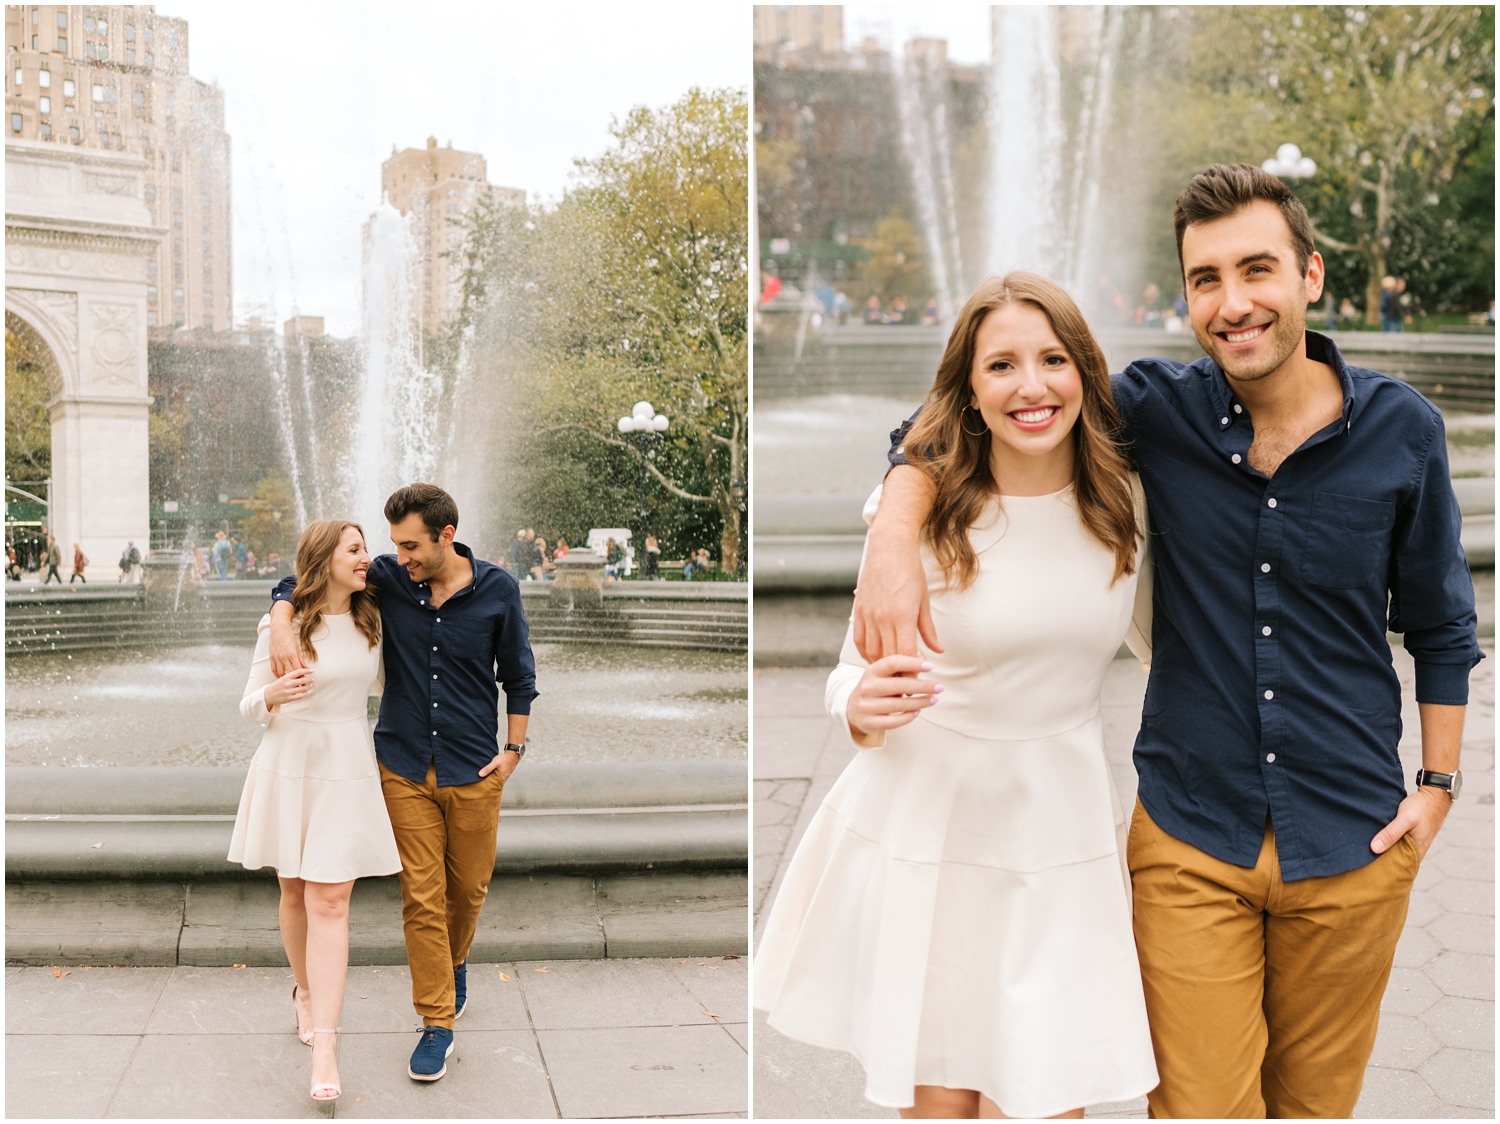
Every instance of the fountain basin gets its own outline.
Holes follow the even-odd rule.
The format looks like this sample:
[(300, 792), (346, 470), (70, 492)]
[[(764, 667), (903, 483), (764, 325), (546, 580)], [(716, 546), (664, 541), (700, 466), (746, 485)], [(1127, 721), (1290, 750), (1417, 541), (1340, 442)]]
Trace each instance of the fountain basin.
[[(734, 762), (699, 761), (640, 765), (526, 765), (508, 785), (494, 876), (474, 955), (487, 959), (738, 954), (745, 950), (748, 830), (744, 765)], [(7, 959), (9, 963), (168, 964), (283, 964), (275, 923), (277, 886), (271, 870), (246, 871), (225, 861), (242, 769), (172, 768), (70, 770), (63, 786), (52, 768), (7, 769)], [(390, 877), (361, 880), (356, 890), (350, 954), (354, 963), (403, 963), (398, 880)]]

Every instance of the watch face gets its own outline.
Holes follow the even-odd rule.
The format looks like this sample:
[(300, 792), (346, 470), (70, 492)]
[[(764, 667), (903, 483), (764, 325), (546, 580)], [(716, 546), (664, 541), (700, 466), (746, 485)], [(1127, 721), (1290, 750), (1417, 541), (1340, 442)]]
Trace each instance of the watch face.
[(1459, 796), (1462, 785), (1462, 774), (1460, 770), (1456, 770), (1452, 773), (1450, 792), (1451, 797), (1456, 800)]

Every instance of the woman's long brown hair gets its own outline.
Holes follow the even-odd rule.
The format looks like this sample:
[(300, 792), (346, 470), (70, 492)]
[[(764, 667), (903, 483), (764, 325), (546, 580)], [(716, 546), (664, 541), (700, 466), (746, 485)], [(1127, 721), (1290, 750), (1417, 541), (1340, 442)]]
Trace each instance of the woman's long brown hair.
[[(346, 528), (355, 528), (363, 538), (362, 528), (352, 521), (333, 519), (313, 521), (304, 529), (298, 543), (295, 562), (296, 585), (291, 600), (294, 614), (299, 620), (299, 643), (309, 662), (317, 659), (311, 637), (324, 612), (330, 583), (330, 562)], [(354, 623), (373, 649), (380, 641), (380, 617), (375, 590), (368, 588), (350, 594), (350, 612)]]
[(1083, 392), (1082, 412), (1073, 429), (1075, 492), (1080, 517), (1090, 533), (1115, 553), (1114, 581), (1134, 571), (1139, 528), (1126, 462), (1118, 444), (1120, 425), (1105, 357), (1073, 299), (1060, 287), (1037, 274), (1019, 271), (981, 281), (958, 315), (920, 415), (905, 438), (906, 458), (933, 478), (937, 495), (922, 531), (951, 588), (965, 589), (977, 577), (978, 561), (967, 534), (989, 500), (1004, 489), (992, 472), (990, 431), (971, 419), (965, 428), (964, 411), (970, 402), (977, 333), (987, 314), (1010, 303), (1025, 304), (1042, 312), (1080, 372)]

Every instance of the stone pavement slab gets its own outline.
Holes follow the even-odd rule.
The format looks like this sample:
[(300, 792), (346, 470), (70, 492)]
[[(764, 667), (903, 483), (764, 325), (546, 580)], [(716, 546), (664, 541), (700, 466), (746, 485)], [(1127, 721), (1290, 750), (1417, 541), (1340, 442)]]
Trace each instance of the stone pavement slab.
[(10, 968), (6, 976), (5, 1108), (7, 1117), (82, 1118), (493, 1118), (546, 1119), (597, 1116), (742, 1116), (747, 1110), (747, 959), (707, 956), (672, 959), (470, 963), (470, 1006), (456, 1028), (457, 1045), (444, 1080), (426, 1085), (409, 1080), (405, 1069), (419, 1026), (410, 1004), (410, 980), (404, 966), (358, 966), (350, 969), (340, 1040), (340, 1068), (345, 1094), (333, 1107), (315, 1105), (307, 1095), (310, 1052), (296, 1040), (290, 1002), (291, 974), (284, 968)]
[[(1495, 1112), (1494, 1002), (1495, 828), (1495, 657), (1493, 639), (1481, 638), (1487, 657), (1473, 673), (1462, 760), (1466, 787), (1422, 865), (1382, 1006), (1382, 1021), (1355, 1116), (1363, 1118), (1493, 1117)], [(789, 856), (829, 786), (855, 751), (822, 711), (822, 688), (828, 669), (759, 667), (753, 672), (753, 813), (756, 832), (752, 869), (756, 938)], [(755, 1115), (767, 1118), (867, 1118), (891, 1114), (863, 1100), (864, 1076), (858, 1064), (843, 1054), (795, 1043), (767, 1027), (762, 1011), (753, 1015)], [(1130, 759), (1146, 678), (1136, 661), (1121, 658), (1109, 669), (1102, 695), (1106, 749), (1122, 801), (1131, 804), (1137, 782)], [(1412, 691), (1415, 673), (1409, 656), (1397, 645), (1392, 659), (1403, 686), (1403, 737), (1399, 746), (1404, 770), (1409, 777), (1420, 764), (1420, 728)], [(1090, 1106), (1088, 1116), (1144, 1118), (1143, 1099), (1123, 1104)], [(1493, 597), (1493, 577), (1483, 574), (1484, 596)]]

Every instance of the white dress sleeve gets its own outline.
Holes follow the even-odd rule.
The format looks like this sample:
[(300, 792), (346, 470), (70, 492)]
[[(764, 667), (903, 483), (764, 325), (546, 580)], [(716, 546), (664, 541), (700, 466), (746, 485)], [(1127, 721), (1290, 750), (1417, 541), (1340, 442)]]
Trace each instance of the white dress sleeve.
[[(825, 706), (828, 712), (840, 725), (852, 745), (859, 749), (879, 749), (885, 745), (885, 732), (859, 733), (850, 726), (847, 715), (848, 701), (869, 663), (859, 653), (853, 641), (852, 615), (840, 656), (840, 662), (829, 675), (825, 690)], [(867, 526), (871, 523), (878, 508), (882, 488), (878, 485), (865, 504), (863, 516)], [(868, 537), (862, 555), (860, 569), (862, 573), (864, 556), (868, 549)]]
[(247, 722), (266, 723), (272, 714), (264, 701), (265, 690), (276, 678), (272, 672), (269, 652), (271, 619), (268, 613), (259, 622), (256, 646), (249, 675), (240, 704), (240, 714)]

